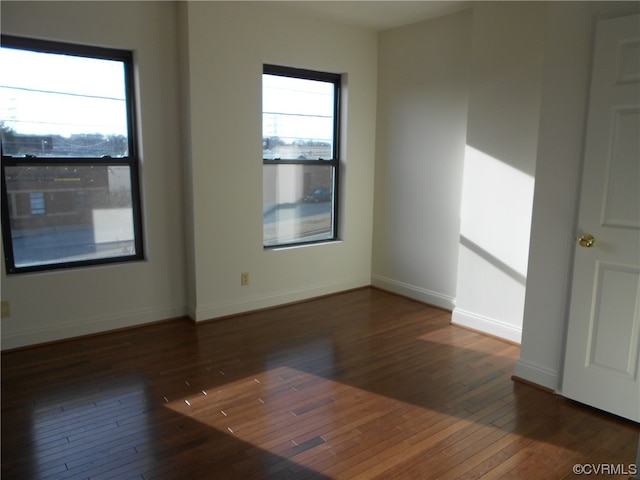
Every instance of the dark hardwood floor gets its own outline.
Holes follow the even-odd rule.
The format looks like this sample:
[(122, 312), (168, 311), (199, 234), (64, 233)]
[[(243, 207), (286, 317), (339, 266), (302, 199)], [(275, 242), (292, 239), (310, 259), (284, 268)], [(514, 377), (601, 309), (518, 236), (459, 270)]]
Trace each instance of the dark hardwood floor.
[(450, 313), (374, 289), (363, 289), (316, 300), (195, 326), (186, 319), (2, 354), (2, 479), (250, 479), (273, 478), (321, 479), (574, 478), (574, 464), (612, 465), (618, 474), (606, 478), (628, 478), (636, 457), (640, 426), (577, 404), (511, 379), (519, 347), (449, 325)]

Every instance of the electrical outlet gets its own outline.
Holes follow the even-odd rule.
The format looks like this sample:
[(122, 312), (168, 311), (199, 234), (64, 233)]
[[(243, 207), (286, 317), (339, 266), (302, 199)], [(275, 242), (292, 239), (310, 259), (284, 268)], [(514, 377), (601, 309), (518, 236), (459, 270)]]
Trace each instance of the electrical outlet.
[(241, 286), (248, 286), (249, 284), (249, 272), (242, 272), (241, 275)]
[(10, 302), (8, 301), (1, 301), (1, 318), (10, 317), (11, 315)]

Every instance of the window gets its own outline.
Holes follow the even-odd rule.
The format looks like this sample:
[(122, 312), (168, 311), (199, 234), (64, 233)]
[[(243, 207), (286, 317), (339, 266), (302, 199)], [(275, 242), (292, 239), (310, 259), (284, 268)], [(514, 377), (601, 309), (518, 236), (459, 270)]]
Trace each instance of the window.
[(143, 259), (142, 227), (134, 119), (132, 52), (26, 39), (2, 35), (0, 52), (0, 118), (2, 161), (2, 225), (6, 270), (12, 273)]
[(263, 246), (269, 248), (328, 241), (337, 239), (337, 227), (339, 163), (338, 151), (340, 75), (320, 72), (265, 65), (262, 78), (263, 114)]
[(44, 192), (30, 192), (31, 206), (31, 215), (43, 215), (46, 213)]

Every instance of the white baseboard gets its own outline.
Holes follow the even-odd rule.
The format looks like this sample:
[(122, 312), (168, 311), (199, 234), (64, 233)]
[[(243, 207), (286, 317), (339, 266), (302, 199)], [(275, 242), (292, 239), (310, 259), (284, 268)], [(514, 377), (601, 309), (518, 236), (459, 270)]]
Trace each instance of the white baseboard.
[(60, 324), (14, 333), (8, 333), (5, 328), (2, 333), (0, 350), (6, 350), (52, 342), (125, 328), (134, 327), (169, 319), (188, 315), (197, 321), (212, 319), (276, 306), (345, 291), (370, 285), (370, 277), (366, 276), (317, 285), (302, 289), (289, 291), (251, 299), (232, 302), (196, 309), (191, 306), (173, 306), (143, 309), (137, 311), (105, 315), (64, 324)]
[(522, 335), (522, 329), (504, 322), (477, 314), (458, 308), (454, 308), (452, 314), (452, 324), (458, 325), (482, 332), (520, 344)]
[(351, 279), (344, 279), (339, 281), (315, 285), (301, 289), (271, 294), (263, 296), (237, 300), (219, 304), (199, 307), (196, 310), (194, 318), (196, 322), (204, 321), (278, 306), (297, 302), (367, 286), (370, 285), (370, 277), (358, 277)]
[(519, 359), (516, 363), (514, 372), (514, 376), (532, 383), (547, 388), (557, 393), (560, 389), (558, 372), (526, 361), (526, 360)]
[(186, 310), (184, 306), (169, 306), (145, 309), (126, 313), (105, 315), (65, 324), (61, 324), (14, 333), (2, 332), (1, 349), (5, 350), (58, 341), (76, 337), (101, 333), (124, 328), (134, 327), (169, 319), (181, 317), (186, 315)]
[(371, 284), (375, 287), (394, 293), (408, 297), (421, 302), (442, 308), (451, 311), (454, 307), (454, 298), (449, 296), (428, 290), (417, 286), (402, 282), (379, 275), (373, 275), (371, 279)]

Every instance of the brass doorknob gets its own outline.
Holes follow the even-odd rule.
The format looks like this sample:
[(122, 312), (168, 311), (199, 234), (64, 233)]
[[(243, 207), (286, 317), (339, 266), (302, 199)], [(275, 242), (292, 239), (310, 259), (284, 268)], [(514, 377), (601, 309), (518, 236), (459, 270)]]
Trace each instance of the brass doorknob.
[(595, 242), (595, 238), (591, 235), (589, 233), (578, 238), (578, 242), (581, 247), (589, 248), (593, 246)]

